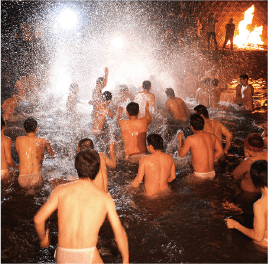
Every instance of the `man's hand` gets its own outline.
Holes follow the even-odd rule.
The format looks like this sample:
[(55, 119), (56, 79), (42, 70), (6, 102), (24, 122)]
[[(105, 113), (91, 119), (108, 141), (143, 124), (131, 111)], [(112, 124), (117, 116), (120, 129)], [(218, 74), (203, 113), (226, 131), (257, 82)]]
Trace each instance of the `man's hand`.
[(179, 132), (177, 136), (177, 137), (180, 142), (183, 138), (183, 132)]
[(226, 221), (225, 222), (228, 228), (230, 229), (234, 229), (236, 225), (236, 223), (239, 223), (233, 219), (228, 218), (224, 220)]
[(45, 248), (49, 246), (50, 245), (50, 241), (49, 230), (47, 227), (46, 232), (43, 238), (40, 242), (40, 247)]

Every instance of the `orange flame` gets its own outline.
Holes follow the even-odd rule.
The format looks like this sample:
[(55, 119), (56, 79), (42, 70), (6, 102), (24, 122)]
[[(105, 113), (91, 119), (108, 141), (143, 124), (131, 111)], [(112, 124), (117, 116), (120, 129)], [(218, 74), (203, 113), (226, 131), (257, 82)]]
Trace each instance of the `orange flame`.
[(238, 28), (239, 35), (235, 36), (233, 42), (240, 48), (244, 48), (247, 46), (255, 47), (259, 45), (263, 45), (264, 44), (261, 38), (263, 27), (264, 26), (257, 27), (256, 26), (252, 32), (250, 32), (246, 29), (247, 25), (251, 24), (254, 14), (254, 5), (252, 5), (247, 11), (246, 9), (244, 16), (244, 20), (243, 20), (239, 23)]

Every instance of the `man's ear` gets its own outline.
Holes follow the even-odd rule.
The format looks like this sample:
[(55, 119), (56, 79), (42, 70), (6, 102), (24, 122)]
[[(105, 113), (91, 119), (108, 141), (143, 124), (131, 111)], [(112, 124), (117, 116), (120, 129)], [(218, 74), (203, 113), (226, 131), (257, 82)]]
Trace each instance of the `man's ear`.
[(35, 132), (36, 134), (38, 130), (38, 127), (36, 127)]

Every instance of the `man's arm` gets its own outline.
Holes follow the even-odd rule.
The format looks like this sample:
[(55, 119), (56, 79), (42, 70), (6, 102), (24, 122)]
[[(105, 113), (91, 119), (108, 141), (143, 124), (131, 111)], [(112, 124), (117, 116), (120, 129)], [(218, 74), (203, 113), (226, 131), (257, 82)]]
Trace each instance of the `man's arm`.
[(222, 134), (226, 137), (226, 141), (225, 145), (224, 152), (227, 156), (228, 153), (228, 150), (231, 145), (232, 139), (232, 134), (223, 124), (222, 127)]
[(8, 165), (14, 168), (14, 169), (18, 169), (18, 167), (15, 163), (12, 157), (11, 150), (11, 140), (12, 139), (8, 138), (7, 139), (3, 147), (4, 147), (5, 159)]
[(139, 165), (138, 173), (131, 186), (134, 187), (138, 187), (142, 182), (144, 177), (145, 171), (145, 167), (144, 158), (146, 157), (142, 157), (140, 160)]
[(176, 180), (176, 176), (175, 165), (174, 160), (171, 167), (170, 175), (168, 179), (168, 182), (172, 182), (175, 178)]
[(45, 140), (46, 148), (50, 156), (54, 157), (55, 153), (52, 148), (48, 140), (46, 138)]
[(247, 172), (251, 170), (250, 169), (251, 163), (249, 158), (244, 159), (238, 166), (237, 166), (233, 172), (233, 177), (236, 179), (242, 179)]
[(189, 137), (186, 139), (184, 145), (183, 142), (183, 138), (182, 140), (183, 134), (182, 132), (179, 132), (177, 138), (178, 136), (179, 143), (178, 152), (180, 157), (184, 157), (188, 152), (190, 149), (190, 144), (189, 140), (190, 141)]
[(40, 242), (40, 246), (44, 248), (49, 246), (50, 242), (49, 236), (49, 232), (48, 228), (46, 231), (48, 232), (45, 232), (45, 222), (58, 207), (58, 192), (59, 188), (58, 186), (52, 193), (49, 199), (39, 210), (34, 217), (34, 222), (36, 231)]
[(147, 120), (147, 125), (151, 124), (151, 120), (152, 122), (151, 117), (149, 110), (149, 103), (147, 100), (146, 104), (145, 109), (146, 114), (145, 117)]
[(110, 196), (108, 202), (107, 206), (108, 214), (108, 219), (110, 223), (113, 230), (118, 248), (122, 256), (122, 263), (129, 263), (129, 259), (128, 240), (127, 235), (123, 226), (122, 225), (120, 220), (116, 211), (115, 204), (111, 197)]
[[(254, 216), (253, 229), (250, 229), (245, 227), (235, 220), (231, 219), (226, 219), (225, 221), (227, 225), (228, 228), (232, 229), (234, 228), (238, 230), (247, 236), (254, 240), (258, 241), (262, 241), (264, 237), (265, 233), (265, 224), (266, 226), (265, 219), (265, 213), (263, 210), (261, 203), (258, 200), (254, 205)], [(266, 207), (265, 210), (267, 210)]]
[(221, 156), (224, 152), (223, 151), (222, 143), (220, 142), (218, 138), (213, 134), (213, 136), (215, 136), (215, 143), (214, 147), (215, 149), (214, 156), (214, 160)]
[(101, 86), (102, 87), (101, 90), (104, 89), (107, 84), (108, 80), (108, 75), (109, 71), (107, 67), (105, 69), (105, 74), (104, 79)]
[(168, 101), (166, 101), (166, 112), (169, 113), (170, 109)]
[(186, 114), (187, 118), (189, 118), (190, 114), (189, 110), (187, 106), (183, 100), (184, 107)]
[(111, 168), (114, 169), (116, 168), (116, 157), (114, 151), (114, 141), (110, 141), (110, 160), (106, 155), (106, 165)]
[(119, 128), (120, 126), (120, 121), (122, 118), (123, 107), (120, 106), (118, 110), (118, 114), (116, 123)]

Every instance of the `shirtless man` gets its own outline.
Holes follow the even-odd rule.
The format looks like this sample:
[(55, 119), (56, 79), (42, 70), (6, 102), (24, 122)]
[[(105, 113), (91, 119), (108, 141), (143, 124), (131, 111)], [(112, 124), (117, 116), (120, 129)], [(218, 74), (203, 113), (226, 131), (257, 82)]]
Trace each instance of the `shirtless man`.
[(253, 207), (254, 219), (253, 225), (253, 229), (247, 228), (235, 220), (229, 218), (225, 219), (226, 224), (229, 229), (237, 229), (245, 235), (251, 238), (257, 244), (266, 248), (268, 248), (267, 224), (267, 198), (268, 194), (267, 189), (267, 160), (257, 160), (252, 163), (250, 169), (250, 177), (255, 189), (261, 189), (262, 197), (254, 203)]
[(146, 146), (146, 139), (147, 127), (151, 122), (151, 116), (149, 110), (149, 103), (147, 102), (145, 107), (146, 115), (145, 117), (138, 118), (139, 110), (139, 106), (136, 102), (132, 102), (127, 105), (126, 112), (129, 120), (120, 120), (122, 117), (122, 107), (119, 108), (119, 113), (118, 117), (117, 124), (120, 128), (124, 146), (125, 159), (129, 161), (137, 164), (142, 156), (146, 155), (147, 151)]
[(75, 167), (79, 176), (79, 180), (74, 182), (58, 186), (52, 193), (48, 201), (40, 209), (37, 213), (34, 218), (35, 227), (40, 241), (40, 246), (44, 248), (49, 246), (50, 242), (49, 233), (48, 229), (45, 230), (45, 223), (54, 211), (58, 210), (58, 245), (56, 251), (56, 263), (103, 263), (99, 253), (96, 247), (98, 239), (98, 233), (107, 215), (113, 230), (117, 244), (122, 256), (122, 263), (129, 263), (128, 242), (127, 236), (118, 216), (116, 210), (115, 205), (111, 196), (105, 193), (92, 183), (99, 171), (100, 163), (100, 158), (98, 154), (95, 150), (86, 149), (79, 152), (75, 159)]
[(202, 116), (205, 122), (204, 129), (205, 132), (214, 133), (222, 144), (223, 138), (223, 136), (226, 137), (226, 142), (225, 146), (223, 150), (225, 155), (229, 154), (228, 153), (228, 150), (231, 144), (232, 140), (232, 133), (222, 124), (218, 121), (211, 119), (209, 119), (209, 117), (207, 109), (204, 105), (199, 105), (194, 108), (195, 113), (196, 113)]
[(149, 109), (151, 113), (154, 113), (155, 107), (155, 95), (150, 92), (151, 86), (151, 82), (147, 80), (142, 83), (142, 85), (143, 91), (137, 93), (134, 101), (138, 103), (140, 108), (140, 116), (143, 117), (147, 114), (146, 113), (144, 110), (147, 102), (148, 100), (150, 107), (150, 109)]
[(211, 82), (210, 100), (210, 108), (213, 109), (218, 108), (221, 94), (221, 89), (222, 88), (218, 87), (218, 83), (219, 83), (218, 79), (212, 79)]
[(166, 110), (167, 112), (171, 112), (172, 115), (174, 120), (183, 121), (187, 121), (190, 115), (189, 109), (188, 108), (183, 100), (179, 98), (175, 97), (175, 94), (173, 89), (171, 88), (167, 88), (165, 92), (167, 96), (166, 106)]
[(173, 181), (176, 177), (175, 168), (175, 164), (173, 158), (168, 154), (163, 152), (163, 140), (161, 136), (157, 134), (150, 134), (147, 138), (147, 148), (151, 155), (145, 156), (140, 159), (139, 166), (138, 174), (134, 180), (132, 184), (133, 187), (138, 187), (142, 182), (144, 177), (144, 184), (147, 195), (150, 196), (157, 194), (162, 191), (168, 189), (168, 182)]
[(197, 114), (190, 115), (190, 124), (194, 135), (187, 137), (183, 145), (183, 133), (181, 132), (178, 133), (179, 146), (178, 151), (180, 157), (184, 157), (188, 152), (189, 150), (191, 151), (192, 161), (194, 172), (195, 179), (212, 179), (215, 177), (214, 164), (214, 159), (216, 159), (223, 154), (223, 149), (221, 144), (217, 137), (214, 134), (203, 131), (204, 127), (204, 120), (201, 116)]
[(95, 107), (93, 110), (92, 115), (93, 119), (92, 126), (92, 132), (95, 134), (101, 133), (103, 130), (107, 116), (112, 118), (114, 116), (112, 112), (108, 107), (112, 99), (112, 93), (108, 91), (106, 91), (103, 93), (102, 100), (100, 101), (97, 102), (99, 103), (95, 103)]
[(23, 101), (27, 100), (28, 83), (27, 80), (26, 76), (21, 76), (19, 81), (18, 79), (15, 83), (14, 89), (18, 90), (17, 91), (17, 100), (19, 101)]
[(202, 82), (202, 88), (198, 88), (196, 92), (196, 97), (195, 99), (198, 104), (201, 104), (207, 107), (208, 107), (210, 103), (209, 96), (209, 91), (211, 80), (210, 78), (205, 78)]
[[(99, 153), (100, 159), (100, 170), (97, 175), (95, 179), (93, 180), (94, 184), (104, 191), (106, 193), (108, 193), (107, 182), (108, 184), (108, 179), (106, 165), (111, 168), (114, 169), (116, 168), (116, 157), (114, 151), (114, 143), (112, 140), (110, 143), (110, 159), (103, 153)], [(78, 152), (79, 152), (84, 149), (94, 149), (94, 145), (92, 140), (87, 138), (86, 138), (79, 140), (78, 147)]]
[(92, 100), (87, 103), (94, 105), (93, 106), (93, 111), (95, 107), (95, 104), (98, 104), (102, 99), (102, 90), (106, 87), (108, 80), (108, 68), (105, 68), (105, 76), (103, 77), (99, 77), (96, 81), (96, 86), (93, 91)]
[(244, 147), (244, 153), (246, 158), (236, 167), (233, 173), (233, 177), (236, 179), (241, 179), (241, 189), (245, 191), (254, 193), (258, 193), (262, 190), (256, 189), (252, 182), (250, 175), (250, 167), (253, 162), (257, 160), (268, 160), (267, 153), (267, 149), (264, 149), (264, 143), (262, 138), (260, 134), (255, 133), (253, 133), (244, 139), (245, 146)]
[(3, 117), (5, 121), (7, 120), (11, 120), (14, 115), (15, 110), (16, 110), (18, 104), (17, 99), (17, 95), (16, 97), (15, 91), (10, 98), (6, 99), (2, 105), (3, 113)]
[(24, 124), (24, 128), (27, 134), (26, 136), (20, 136), (16, 138), (15, 145), (18, 154), (20, 165), (18, 181), (21, 187), (26, 188), (30, 188), (42, 184), (43, 180), (41, 173), (41, 168), (44, 157), (45, 150), (47, 150), (50, 156), (54, 156), (54, 152), (50, 145), (49, 141), (47, 139), (36, 136), (37, 130), (37, 121), (33, 118), (30, 117), (25, 120)]
[(10, 175), (9, 172), (9, 166), (12, 167), (17, 170), (18, 168), (13, 159), (11, 153), (11, 139), (8, 137), (4, 135), (4, 133), (6, 129), (6, 125), (4, 120), (2, 116), (1, 117), (1, 180), (3, 180), (8, 179)]
[(236, 87), (236, 96), (234, 100), (234, 103), (241, 104), (243, 104), (243, 107), (246, 109), (244, 110), (253, 111), (253, 96), (254, 90), (252, 85), (250, 84), (248, 84), (248, 75), (244, 74), (239, 77), (239, 83)]

